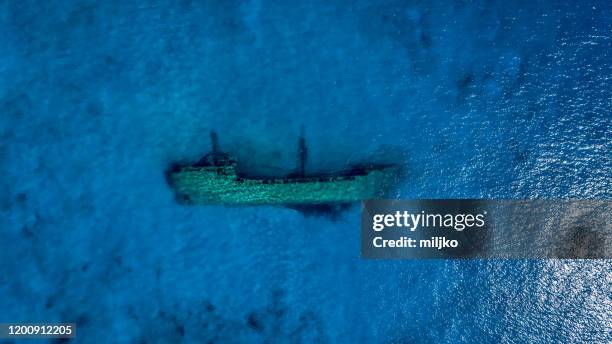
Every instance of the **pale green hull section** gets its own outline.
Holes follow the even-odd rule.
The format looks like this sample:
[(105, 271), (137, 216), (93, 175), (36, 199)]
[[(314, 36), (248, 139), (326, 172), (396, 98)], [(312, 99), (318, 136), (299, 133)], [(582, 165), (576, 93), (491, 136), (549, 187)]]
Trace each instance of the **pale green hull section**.
[(174, 189), (178, 199), (187, 203), (206, 204), (249, 205), (272, 204), (272, 205), (301, 204), (345, 203), (369, 199), (383, 198), (394, 181), (396, 173), (395, 168), (391, 167), (372, 169), (363, 174), (320, 178), (314, 177), (274, 179), (256, 179), (238, 178), (234, 166), (210, 166), (202, 167), (186, 166), (168, 175), (169, 182)]

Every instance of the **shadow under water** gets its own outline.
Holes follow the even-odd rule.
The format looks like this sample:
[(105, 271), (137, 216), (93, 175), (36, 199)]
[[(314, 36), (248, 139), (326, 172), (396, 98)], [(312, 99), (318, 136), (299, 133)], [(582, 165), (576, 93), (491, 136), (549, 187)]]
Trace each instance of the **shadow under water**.
[(353, 203), (333, 203), (329, 204), (289, 204), (284, 206), (286, 207), (298, 211), (306, 217), (323, 217), (335, 221), (340, 218), (342, 214), (352, 208)]

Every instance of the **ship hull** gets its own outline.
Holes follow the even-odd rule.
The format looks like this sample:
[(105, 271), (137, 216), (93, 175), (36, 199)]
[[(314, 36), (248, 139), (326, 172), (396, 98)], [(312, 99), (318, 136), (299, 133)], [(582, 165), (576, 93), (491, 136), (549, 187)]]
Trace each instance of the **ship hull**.
[(183, 203), (192, 204), (258, 205), (285, 205), (347, 203), (368, 199), (384, 198), (394, 180), (395, 171), (394, 167), (389, 167), (374, 169), (358, 175), (347, 175), (332, 177), (321, 177), (274, 179), (257, 179), (241, 178), (220, 168), (212, 172), (210, 168), (184, 167), (168, 174), (168, 181), (173, 188), (178, 200)]

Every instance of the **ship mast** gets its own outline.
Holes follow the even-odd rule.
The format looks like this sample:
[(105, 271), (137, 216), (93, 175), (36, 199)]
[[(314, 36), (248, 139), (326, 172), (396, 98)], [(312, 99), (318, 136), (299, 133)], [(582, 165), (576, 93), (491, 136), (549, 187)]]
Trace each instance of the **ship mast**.
[(307, 151), (306, 143), (304, 135), (304, 128), (302, 125), (301, 129), (300, 136), (298, 143), (298, 171), (297, 171), (299, 176), (304, 177), (305, 175), (305, 168), (308, 154)]
[(218, 137), (215, 131), (214, 130), (210, 132), (210, 133), (212, 153), (211, 155), (213, 162), (214, 166), (218, 165), (219, 150)]

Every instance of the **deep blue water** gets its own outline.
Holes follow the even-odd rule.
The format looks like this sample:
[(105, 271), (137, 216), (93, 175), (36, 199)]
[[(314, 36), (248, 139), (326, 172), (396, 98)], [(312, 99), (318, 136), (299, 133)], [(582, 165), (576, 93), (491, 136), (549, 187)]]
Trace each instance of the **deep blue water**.
[(309, 168), (325, 170), (377, 157), (401, 162), (409, 173), (391, 196), (401, 198), (612, 198), (612, 5), (603, 1), (357, 1), (296, 3), (292, 1), (8, 1), (0, 4), (0, 322), (27, 321), (78, 322), (78, 343), (236, 342), (433, 343), (612, 343), (612, 265), (611, 261), (365, 261), (359, 255), (359, 210), (356, 206), (336, 219), (303, 216), (294, 210), (274, 208), (184, 207), (175, 202), (162, 173), (172, 160), (196, 158), (208, 150), (208, 131), (218, 131), (223, 149), (235, 154), (245, 169), (257, 172), (285, 172), (293, 168), (300, 125), (305, 125), (310, 152)]

